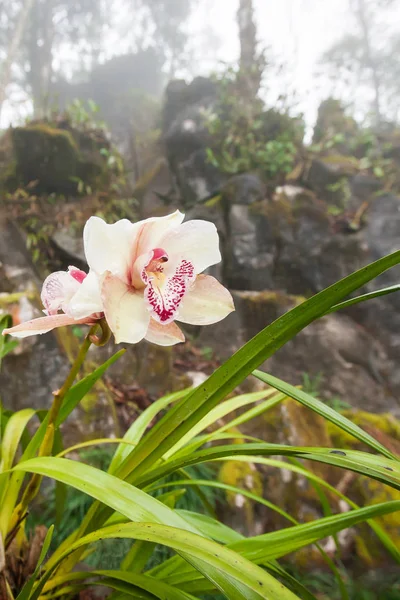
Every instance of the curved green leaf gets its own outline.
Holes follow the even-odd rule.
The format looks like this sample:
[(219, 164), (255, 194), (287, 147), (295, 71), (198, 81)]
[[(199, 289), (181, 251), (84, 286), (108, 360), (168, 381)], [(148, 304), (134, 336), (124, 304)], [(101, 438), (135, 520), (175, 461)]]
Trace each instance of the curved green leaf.
[(130, 481), (135, 482), (162, 456), (172, 447), (222, 399), (247, 377), (255, 369), (306, 326), (321, 316), (351, 293), (393, 266), (400, 262), (400, 250), (365, 267), (343, 279), (292, 309), (263, 330), (239, 350), (206, 381), (170, 410), (142, 440), (138, 446), (121, 465), (118, 474), (123, 478), (129, 477)]
[(228, 457), (234, 459), (236, 455), (259, 456), (291, 456), (325, 463), (354, 471), (371, 477), (400, 490), (400, 462), (363, 452), (338, 449), (302, 447), (263, 443), (250, 443), (208, 448), (188, 455), (184, 455), (174, 460), (170, 460), (142, 476), (137, 482), (138, 487), (146, 487), (161, 478), (165, 477), (178, 470), (196, 464)]
[(384, 503), (377, 504), (324, 518), (318, 520), (277, 531), (233, 543), (229, 547), (242, 554), (248, 559), (260, 564), (276, 559), (338, 532), (370, 519), (378, 517), (398, 511), (400, 507), (400, 501), (389, 501)]
[(395, 285), (384, 288), (355, 297), (348, 300), (340, 303), (333, 306), (328, 310), (326, 314), (329, 314), (356, 304), (362, 302), (393, 293), (394, 292), (400, 291), (400, 284)]
[(29, 421), (35, 414), (35, 410), (28, 408), (14, 413), (9, 419), (4, 432), (0, 452), (1, 459), (0, 464), (0, 473), (11, 468), (13, 461), (24, 431)]
[[(130, 442), (135, 445), (138, 443), (144, 434), (147, 428), (157, 415), (168, 406), (184, 397), (189, 393), (190, 389), (185, 389), (165, 396), (159, 399), (144, 410), (134, 421), (124, 436), (123, 440)], [(128, 455), (131, 453), (132, 449), (121, 444), (117, 449), (114, 455), (108, 471), (109, 473), (113, 474)]]
[[(59, 557), (58, 564), (71, 553), (78, 548), (91, 544), (99, 540), (121, 538), (135, 539), (164, 545), (171, 548), (185, 556), (196, 568), (231, 600), (254, 600), (258, 599), (271, 600), (298, 600), (296, 596), (288, 590), (268, 573), (229, 549), (203, 537), (188, 531), (156, 523), (130, 523), (107, 527), (85, 536), (73, 544)], [(46, 573), (32, 595), (30, 600), (36, 600), (51, 575), (51, 568)]]
[(334, 424), (371, 448), (389, 458), (396, 458), (393, 453), (386, 448), (374, 438), (351, 421), (321, 401), (306, 393), (300, 389), (269, 374), (256, 370), (252, 374), (260, 380), (294, 399)]

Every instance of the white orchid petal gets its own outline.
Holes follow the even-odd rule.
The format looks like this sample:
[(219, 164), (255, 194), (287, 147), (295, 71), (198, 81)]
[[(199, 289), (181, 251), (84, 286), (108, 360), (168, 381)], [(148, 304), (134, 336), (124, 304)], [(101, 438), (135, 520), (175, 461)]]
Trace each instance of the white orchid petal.
[(99, 278), (94, 271), (90, 271), (83, 281), (79, 286), (77, 291), (71, 299), (65, 311), (66, 313), (74, 318), (83, 318), (93, 314), (103, 312), (103, 305), (100, 290)]
[(150, 342), (162, 346), (171, 346), (185, 341), (185, 337), (181, 330), (175, 323), (171, 323), (167, 325), (162, 325), (153, 319), (151, 319), (148, 330), (146, 334), (145, 339)]
[(106, 320), (115, 337), (116, 343), (126, 342), (127, 343), (136, 343), (142, 340), (145, 336), (149, 327), (150, 316), (145, 304), (143, 297), (143, 292), (136, 292), (122, 281), (108, 272), (104, 276), (101, 289), (101, 293)]
[(108, 271), (123, 278), (127, 277), (133, 259), (132, 253), (136, 235), (140, 228), (138, 224), (134, 224), (126, 219), (121, 220), (113, 224), (106, 224), (100, 217), (91, 217), (87, 222), (84, 229), (84, 244), (85, 254), (89, 267), (100, 275)]
[(207, 325), (215, 323), (223, 319), (230, 313), (235, 310), (233, 300), (230, 292), (213, 277), (205, 275), (199, 275), (194, 284), (185, 296), (176, 319), (184, 323), (195, 325)]
[(183, 259), (190, 261), (194, 266), (196, 275), (200, 273), (210, 266), (221, 262), (221, 255), (219, 249), (219, 240), (217, 230), (213, 223), (201, 220), (193, 220), (184, 223), (175, 229), (166, 233), (164, 237), (159, 241), (159, 246), (163, 248), (168, 254), (171, 265), (176, 265)]
[(68, 304), (70, 300), (79, 288), (81, 284), (76, 279), (70, 272), (63, 271), (59, 271), (51, 274), (46, 278), (43, 284), (41, 294), (41, 299), (44, 307), (49, 315), (55, 315), (61, 308), (65, 313), (65, 308)]
[(194, 271), (193, 266), (188, 260), (182, 260), (172, 275), (167, 277), (163, 274), (154, 274), (149, 277), (149, 281), (144, 292), (145, 301), (149, 311), (154, 319), (163, 325), (170, 323), (176, 318), (177, 312), (190, 284), (194, 279)]
[(63, 314), (54, 315), (43, 317), (31, 320), (8, 329), (3, 330), (3, 335), (8, 334), (18, 338), (22, 338), (39, 334), (44, 334), (56, 328), (69, 325), (90, 324), (91, 320), (87, 318), (85, 319), (75, 319)]
[(153, 257), (153, 251), (148, 252), (150, 253), (140, 255), (136, 260), (133, 266), (131, 274), (131, 280), (132, 284), (136, 289), (140, 289), (144, 287), (145, 283), (149, 280), (145, 270), (151, 261)]
[(136, 240), (134, 251), (135, 258), (147, 253), (156, 248), (160, 247), (160, 241), (168, 232), (177, 228), (182, 222), (185, 216), (178, 210), (171, 214), (163, 217), (153, 217), (138, 223), (140, 227)]

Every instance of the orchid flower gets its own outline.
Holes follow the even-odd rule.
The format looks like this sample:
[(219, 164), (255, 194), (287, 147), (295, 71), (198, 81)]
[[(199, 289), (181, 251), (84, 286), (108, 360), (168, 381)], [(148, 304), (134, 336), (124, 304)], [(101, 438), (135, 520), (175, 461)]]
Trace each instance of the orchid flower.
[[(69, 308), (70, 302), (87, 276), (85, 272), (75, 267), (70, 266), (67, 271), (61, 271), (50, 274), (45, 280), (42, 287), (41, 298), (43, 304), (45, 308), (44, 312), (46, 316), (28, 321), (8, 329), (3, 329), (3, 335), (10, 334), (18, 338), (22, 338), (38, 334), (46, 333), (58, 327), (69, 325), (85, 324), (92, 325), (104, 315), (100, 314), (91, 314), (82, 318), (78, 319), (71, 315)], [(57, 312), (61, 309), (62, 313)]]
[[(219, 241), (215, 226), (209, 222), (198, 220), (182, 223), (184, 215), (178, 211), (165, 217), (156, 217), (135, 223), (123, 219), (111, 225), (107, 224), (99, 217), (91, 217), (84, 227), (84, 245), (85, 255), (90, 269), (88, 274), (72, 267), (66, 272), (53, 273), (44, 281), (42, 297), (47, 316), (12, 328), (4, 332), (21, 337), (46, 332), (56, 327), (74, 323), (92, 323), (104, 316), (117, 342), (136, 343), (144, 339), (159, 345), (169, 346), (184, 341), (184, 336), (175, 321), (196, 325), (213, 324), (225, 318), (234, 308), (231, 294), (214, 277), (201, 274), (205, 269), (220, 262)], [(65, 314), (57, 314), (60, 309)]]

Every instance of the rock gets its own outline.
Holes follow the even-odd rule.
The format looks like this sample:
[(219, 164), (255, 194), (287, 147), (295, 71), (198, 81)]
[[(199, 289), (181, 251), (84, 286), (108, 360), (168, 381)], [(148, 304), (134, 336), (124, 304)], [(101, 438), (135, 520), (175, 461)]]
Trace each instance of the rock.
[(55, 231), (51, 238), (57, 252), (57, 256), (66, 270), (70, 264), (77, 267), (87, 272), (88, 268), (84, 252), (82, 231), (72, 230), (68, 228), (63, 228)]
[[(225, 494), (229, 505), (224, 507), (223, 520), (232, 528), (247, 536), (251, 536), (258, 535), (263, 532), (260, 528), (260, 518), (265, 511), (263, 507), (253, 502), (241, 494), (229, 491)], [(221, 468), (219, 474), (219, 480), (225, 484), (241, 488), (258, 495), (263, 495), (263, 484), (261, 474), (257, 469), (255, 465), (247, 462), (230, 461), (226, 461)]]
[(352, 196), (357, 198), (362, 201), (372, 202), (376, 196), (376, 194), (382, 187), (382, 182), (373, 176), (359, 173), (350, 179), (351, 192)]
[(321, 103), (318, 109), (318, 114), (313, 136), (313, 144), (324, 143), (330, 142), (336, 150), (343, 154), (349, 154), (352, 149), (352, 144), (355, 136), (359, 133), (359, 128), (355, 120), (345, 114), (345, 110), (339, 101), (333, 98), (328, 98)]
[[(52, 392), (60, 387), (68, 372), (69, 363), (67, 358), (58, 345), (56, 339), (51, 335), (42, 335), (21, 340), (16, 351), (6, 357), (3, 362), (0, 374), (0, 385), (2, 400), (6, 408), (17, 410), (22, 408), (31, 407), (36, 409), (49, 407), (52, 400)], [(17, 228), (5, 221), (0, 221), (0, 260), (8, 281), (0, 280), (0, 292), (5, 282), (5, 288), (10, 288), (15, 292), (25, 292), (15, 305), (7, 306), (7, 312), (11, 312), (17, 322), (32, 318), (41, 316), (39, 295), (40, 283), (31, 262), (22, 239)]]
[(306, 295), (317, 292), (365, 264), (368, 258), (368, 248), (361, 233), (352, 235), (336, 233), (332, 225), (332, 221), (325, 204), (321, 202), (310, 192), (298, 187), (286, 186), (279, 189), (271, 200), (266, 199), (247, 206), (233, 204), (227, 207), (225, 234), (223, 247), (225, 281), (231, 288), (243, 290), (282, 289), (291, 294)]
[(79, 150), (70, 132), (62, 130), (43, 124), (35, 124), (24, 127), (18, 127), (12, 130), (13, 143), (16, 162), (16, 176), (25, 185), (38, 181), (37, 189), (46, 192), (52, 192), (67, 193), (77, 188), (71, 179), (78, 176), (79, 160)]
[[(370, 260), (376, 260), (400, 248), (399, 234), (400, 228), (400, 198), (390, 194), (379, 197), (372, 203), (367, 214), (368, 220), (363, 235), (369, 251)], [(400, 293), (395, 293), (374, 300), (364, 305), (360, 305), (358, 311), (355, 312), (355, 317), (359, 319), (384, 342), (395, 360), (398, 356), (398, 349), (400, 330)], [(378, 289), (384, 287), (398, 284), (400, 280), (400, 266), (396, 266), (383, 274), (367, 286), (368, 290)]]
[[(281, 404), (269, 410), (257, 419), (250, 421), (240, 428), (243, 433), (260, 438), (270, 443), (317, 447), (333, 447), (371, 451), (355, 439), (307, 408), (293, 400), (284, 400)], [(257, 476), (261, 476), (263, 497), (286, 511), (300, 523), (307, 522), (324, 517), (319, 495), (312, 483), (303, 476), (284, 469), (285, 459), (280, 468), (261, 465), (257, 467)], [(360, 476), (350, 471), (344, 471), (323, 463), (305, 460), (305, 467), (361, 506), (392, 500), (399, 500), (400, 492), (377, 481)], [(392, 561), (367, 524), (363, 524), (354, 529), (343, 530), (338, 537), (341, 560), (352, 560), (352, 565), (357, 568), (389, 566)], [(400, 447), (400, 422), (390, 414), (377, 415), (360, 410), (346, 410), (342, 413), (352, 421), (360, 425), (394, 452), (398, 452)], [(262, 533), (288, 526), (288, 520), (260, 505), (254, 514), (255, 506), (245, 509), (244, 496), (240, 507), (240, 494), (230, 496), (230, 501), (242, 517), (241, 521), (227, 512), (228, 524), (240, 522), (241, 531), (249, 536), (253, 530)], [(308, 569), (322, 567), (324, 563), (319, 553), (307, 547), (297, 552), (292, 558), (296, 566)], [(400, 524), (398, 512), (376, 519), (391, 539), (396, 541), (400, 533)], [(324, 488), (333, 513), (346, 512), (351, 508), (335, 494)], [(227, 477), (237, 477), (244, 489), (248, 489), (245, 477), (236, 474), (233, 468), (224, 466), (220, 473), (220, 479), (227, 482)], [(337, 552), (336, 545), (330, 537), (320, 543), (330, 557), (334, 558)], [(248, 519), (249, 513), (254, 519)]]
[(227, 230), (230, 236), (226, 238), (223, 248), (225, 280), (229, 287), (236, 289), (244, 289), (257, 290), (273, 285), (272, 273), (276, 255), (273, 232), (267, 220), (251, 212), (251, 208), (245, 205), (235, 204), (230, 206), (227, 218)]
[(343, 156), (339, 154), (333, 154), (327, 156), (318, 158), (313, 160), (307, 175), (306, 180), (307, 185), (315, 192), (317, 196), (325, 201), (328, 206), (333, 206), (343, 210), (347, 207), (351, 198), (351, 190), (349, 182), (349, 178), (357, 173), (358, 169), (358, 162), (353, 156)]
[(210, 141), (210, 137), (205, 121), (212, 115), (216, 100), (216, 85), (208, 79), (198, 77), (189, 85), (180, 80), (171, 82), (167, 87), (163, 118), (163, 137), (170, 166), (185, 204), (191, 205), (208, 196), (218, 189), (226, 178), (208, 161), (206, 149)]
[[(396, 362), (390, 359), (384, 346), (370, 332), (346, 315), (333, 314), (322, 318), (310, 325), (284, 346), (263, 365), (263, 369), (284, 380), (296, 385), (301, 384), (304, 375), (308, 374), (312, 380), (318, 377), (321, 396), (325, 399), (338, 398), (353, 406), (376, 412), (391, 411), (395, 414), (400, 414), (398, 405), (395, 398), (400, 392), (400, 386), (397, 380), (397, 371)], [(202, 329), (197, 340), (199, 345), (212, 347), (219, 358), (226, 359), (243, 344), (285, 312), (304, 300), (298, 296), (291, 296), (279, 291), (264, 290), (249, 292), (239, 291), (233, 292), (236, 311), (227, 317), (224, 321)]]
[(75, 127), (68, 118), (61, 118), (53, 122), (45, 120), (32, 122), (28, 125), (15, 128), (10, 130), (12, 160), (9, 156), (9, 163), (12, 167), (13, 171), (2, 177), (3, 185), (8, 189), (14, 189), (20, 185), (30, 185), (34, 188), (36, 193), (72, 194), (77, 192), (78, 183), (81, 181), (84, 186), (92, 186), (101, 180), (104, 182), (109, 176), (106, 166), (106, 161), (100, 150), (110, 148), (110, 143), (102, 130), (88, 128), (81, 130)]
[[(219, 193), (221, 186), (226, 178), (222, 176), (218, 171), (207, 159), (205, 148), (201, 148), (189, 153), (186, 157), (179, 160), (173, 169), (183, 202), (184, 206), (190, 206)], [(169, 160), (177, 161), (174, 158)]]
[(258, 175), (253, 173), (245, 173), (230, 178), (224, 185), (221, 191), (222, 196), (226, 204), (231, 205), (235, 204), (248, 206), (265, 199), (266, 195), (266, 186)]

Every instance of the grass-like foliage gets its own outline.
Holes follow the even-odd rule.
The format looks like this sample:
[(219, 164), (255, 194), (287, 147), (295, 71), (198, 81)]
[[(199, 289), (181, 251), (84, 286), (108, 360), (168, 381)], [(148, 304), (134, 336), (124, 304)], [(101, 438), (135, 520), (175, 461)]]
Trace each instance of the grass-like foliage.
[[(321, 597), (315, 582), (309, 585), (283, 567), (281, 561), (289, 554), (343, 530), (366, 521), (395, 561), (400, 561), (400, 551), (375, 519), (400, 509), (400, 502), (394, 501), (359, 507), (347, 499), (351, 510), (302, 524), (257, 494), (219, 483), (213, 469), (217, 461), (243, 461), (301, 472), (315, 486), (343, 498), (342, 494), (302, 465), (302, 458), (358, 473), (400, 490), (400, 461), (391, 451), (362, 429), (311, 394), (257, 370), (262, 363), (307, 325), (329, 312), (340, 309), (348, 296), (400, 261), (400, 252), (395, 252), (350, 275), (291, 310), (260, 332), (197, 388), (171, 394), (156, 401), (139, 416), (122, 439), (92, 440), (72, 449), (63, 449), (58, 427), (123, 351), (119, 352), (91, 374), (74, 383), (84, 356), (94, 338), (92, 333), (83, 342), (82, 349), (65, 385), (56, 393), (50, 412), (24, 409), (13, 414), (1, 411), (0, 478), (0, 598), (5, 600), (72, 599), (88, 587), (100, 585), (110, 589), (113, 599), (188, 600), (195, 598), (227, 598), (231, 600), (289, 600)], [(274, 444), (240, 434), (240, 425), (291, 397), (367, 445), (373, 452), (350, 451), (340, 448), (314, 448)], [(288, 520), (285, 529), (247, 538), (218, 521), (214, 509), (215, 495), (226, 491), (241, 494), (278, 512)], [(44, 512), (41, 522), (49, 528), (39, 543), (26, 535), (28, 511), (35, 498), (54, 492), (55, 516), (52, 526)], [(359, 598), (330, 558), (320, 551), (335, 578), (333, 598)], [(236, 396), (231, 393), (252, 373), (268, 385), (264, 391)], [(109, 561), (97, 562), (89, 558), (100, 548), (118, 548)], [(87, 452), (92, 448), (108, 449), (101, 464), (90, 464)], [(0, 336), (0, 360), (12, 349), (7, 339)], [(28, 424), (39, 417), (41, 423), (32, 436)], [(43, 476), (56, 483), (42, 489)], [(75, 452), (85, 450), (80, 461)], [(370, 299), (370, 294), (351, 301)], [(158, 415), (157, 425), (148, 428)], [(8, 326), (4, 318), (0, 328)], [(84, 571), (81, 562), (87, 559)]]

